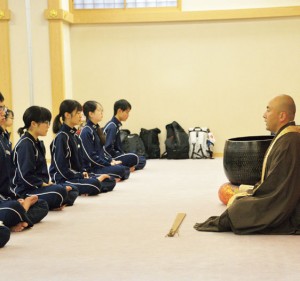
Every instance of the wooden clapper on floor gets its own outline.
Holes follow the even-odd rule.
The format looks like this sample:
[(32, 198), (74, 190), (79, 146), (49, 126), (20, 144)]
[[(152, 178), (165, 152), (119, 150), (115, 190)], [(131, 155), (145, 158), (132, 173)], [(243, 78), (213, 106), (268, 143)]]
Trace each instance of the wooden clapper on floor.
[(178, 233), (180, 227), (186, 215), (185, 213), (178, 213), (171, 228), (169, 232), (166, 236), (167, 237), (172, 237), (177, 233)]

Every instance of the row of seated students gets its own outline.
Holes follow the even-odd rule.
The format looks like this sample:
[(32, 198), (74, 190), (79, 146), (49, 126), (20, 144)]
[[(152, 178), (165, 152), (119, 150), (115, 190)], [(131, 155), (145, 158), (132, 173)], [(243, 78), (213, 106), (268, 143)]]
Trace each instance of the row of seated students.
[[(51, 120), (51, 112), (46, 108), (38, 106), (31, 106), (24, 112), (23, 117), (24, 126), (17, 131), (21, 137), (13, 149), (8, 134), (9, 119), (13, 118), (13, 112), (4, 107), (4, 97), (0, 92), (0, 168), (1, 172), (0, 179), (0, 247), (4, 246), (10, 238), (10, 231), (20, 231), (41, 221), (47, 214), (49, 210), (61, 210), (66, 206), (72, 206), (78, 195), (89, 196), (96, 195), (100, 193), (112, 191), (118, 181), (129, 179), (131, 171), (143, 169), (146, 164), (145, 158), (132, 153), (123, 154), (119, 132), (122, 122), (127, 120), (131, 107), (130, 103), (125, 100), (120, 100), (114, 103), (114, 116), (102, 130), (98, 123), (103, 119), (103, 109), (99, 102), (93, 101), (87, 101), (83, 106), (75, 100), (65, 100), (60, 104), (59, 113), (53, 120), (53, 131), (56, 135), (50, 146), (51, 156), (51, 162), (49, 170), (48, 168), (45, 155), (46, 151), (43, 143), (39, 138), (47, 135)], [(86, 125), (78, 132), (77, 127), (82, 123), (82, 110), (86, 118)]]

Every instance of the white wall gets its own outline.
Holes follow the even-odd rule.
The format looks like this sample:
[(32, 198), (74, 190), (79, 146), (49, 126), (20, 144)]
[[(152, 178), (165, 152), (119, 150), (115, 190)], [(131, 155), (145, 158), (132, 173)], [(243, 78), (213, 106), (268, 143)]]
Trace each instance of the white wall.
[(65, 90), (66, 88), (65, 94), (65, 98), (68, 99), (72, 99), (73, 97), (73, 92), (72, 73), (72, 66), (71, 55), (70, 36), (70, 26), (65, 24), (63, 29), (64, 37), (64, 55), (65, 75)]
[(162, 129), (161, 144), (165, 139), (165, 125), (175, 119), (186, 129), (195, 126), (208, 126), (216, 134), (216, 152), (223, 152), (225, 140), (232, 137), (251, 135), (267, 134), (262, 116), (269, 99), (278, 94), (289, 93), (295, 97), (297, 103), (300, 104), (300, 86), (299, 82), (300, 64), (300, 18), (285, 19), (251, 20), (207, 22), (151, 24), (88, 25), (72, 26), (71, 31), (73, 82), (74, 97), (82, 102), (91, 99), (97, 100), (104, 106), (105, 114), (102, 126), (111, 118), (114, 100), (126, 98), (134, 105), (130, 118), (123, 126), (138, 134), (142, 127), (149, 129), (156, 127)]

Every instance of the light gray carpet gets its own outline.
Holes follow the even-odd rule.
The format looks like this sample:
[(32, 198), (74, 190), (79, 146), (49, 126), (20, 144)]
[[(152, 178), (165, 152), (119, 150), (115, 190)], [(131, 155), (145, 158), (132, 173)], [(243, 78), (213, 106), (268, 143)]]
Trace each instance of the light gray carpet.
[[(61, 212), (50, 212), (43, 222), (22, 233), (14, 233), (6, 247), (0, 250), (0, 280), (154, 280), (204, 280), (208, 281), (217, 280), (273, 280), (300, 280), (300, 238), (295, 236), (265, 236), (261, 235), (239, 236), (229, 233), (208, 233), (198, 232), (193, 229), (194, 223), (204, 221), (208, 216), (220, 214), (226, 207), (219, 202), (217, 194), (220, 185), (227, 181), (223, 171), (222, 158), (210, 160), (149, 160), (145, 170), (134, 172), (128, 181), (118, 183), (113, 192), (95, 197), (79, 197), (74, 206), (67, 208)], [(178, 212), (185, 212), (187, 215), (180, 229), (179, 235), (172, 238), (166, 236)]]

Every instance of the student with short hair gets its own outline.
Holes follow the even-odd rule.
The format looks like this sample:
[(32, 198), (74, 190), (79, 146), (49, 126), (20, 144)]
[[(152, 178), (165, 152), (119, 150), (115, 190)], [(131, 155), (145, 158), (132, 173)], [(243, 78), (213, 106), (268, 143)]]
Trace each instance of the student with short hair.
[(43, 107), (37, 106), (31, 106), (24, 112), (23, 117), (24, 126), (17, 131), (21, 137), (17, 143), (13, 151), (13, 162), (16, 168), (13, 182), (15, 185), (15, 192), (21, 197), (25, 198), (30, 196), (37, 195), (48, 203), (50, 210), (62, 210), (64, 206), (72, 206), (78, 195), (78, 191), (76, 187), (69, 185), (57, 184), (53, 184), (50, 180), (45, 154), (46, 153), (44, 143), (38, 139), (41, 136), (46, 136), (50, 125), (51, 118), (51, 114), (49, 110)]
[(103, 109), (100, 103), (93, 101), (86, 101), (83, 106), (83, 111), (86, 118), (86, 124), (81, 130), (79, 137), (81, 141), (82, 145), (83, 155), (83, 167), (89, 172), (96, 174), (102, 174), (106, 173), (113, 177), (117, 180), (121, 180), (128, 179), (130, 172), (129, 168), (121, 165), (121, 161), (116, 161), (111, 158), (106, 159), (104, 155), (103, 145), (105, 144), (105, 137), (98, 123), (102, 120), (103, 116)]
[(133, 153), (124, 153), (121, 143), (120, 132), (120, 127), (122, 126), (122, 122), (127, 120), (129, 116), (129, 113), (131, 109), (131, 104), (126, 100), (122, 99), (115, 102), (114, 107), (114, 115), (112, 119), (106, 124), (103, 131), (106, 137), (106, 141), (104, 149), (105, 149), (105, 153), (107, 158), (112, 158), (117, 161), (122, 161), (122, 165), (129, 167), (132, 170), (130, 171), (143, 169), (146, 164), (146, 158), (143, 156), (139, 156)]
[(53, 132), (57, 134), (55, 138), (50, 145), (52, 158), (50, 168), (50, 173), (52, 180), (56, 183), (65, 183), (75, 185), (78, 189), (80, 195), (97, 195), (102, 192), (112, 191), (116, 183), (115, 179), (106, 174), (101, 175), (97, 177), (95, 176), (91, 176), (82, 168), (82, 153), (80, 140), (77, 135), (75, 126), (77, 126), (81, 123), (82, 105), (77, 101), (68, 99), (63, 101), (60, 105), (59, 114), (55, 117), (53, 125)]
[(22, 199), (15, 196), (11, 189), (12, 164), (11, 157), (11, 144), (4, 133), (3, 126), (5, 122), (5, 114), (7, 110), (4, 104), (4, 97), (0, 92), (0, 172), (0, 219), (6, 227), (9, 227), (11, 231), (15, 231), (18, 232), (42, 220), (48, 214), (48, 204), (44, 200), (40, 199), (36, 196), (33, 196), (29, 198)]

